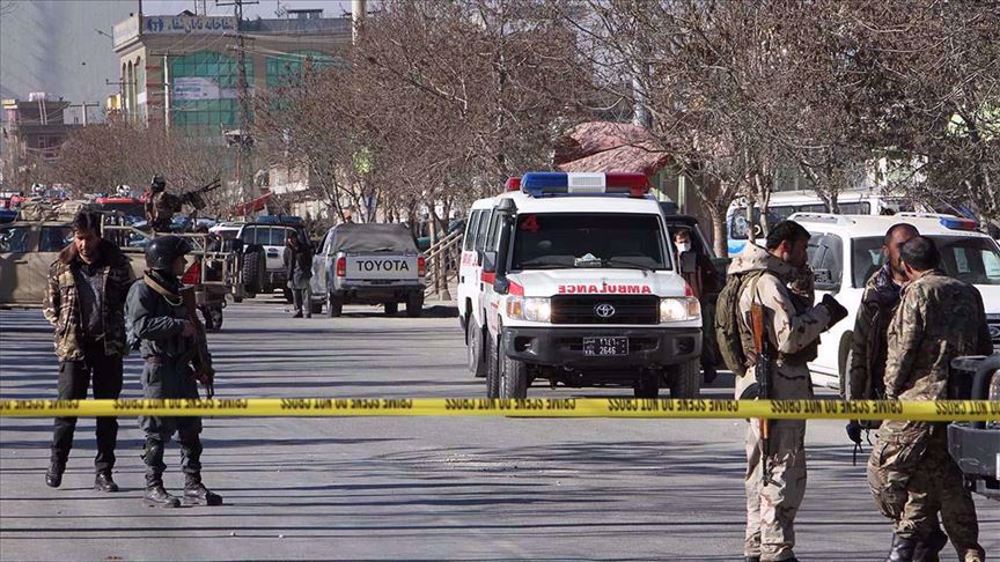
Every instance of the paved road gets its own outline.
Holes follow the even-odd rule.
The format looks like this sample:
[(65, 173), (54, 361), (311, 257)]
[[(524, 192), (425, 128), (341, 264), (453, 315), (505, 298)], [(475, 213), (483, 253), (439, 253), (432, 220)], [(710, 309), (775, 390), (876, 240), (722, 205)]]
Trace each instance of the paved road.
[[(523, 420), (459, 418), (311, 419), (207, 419), (204, 462), (206, 482), (226, 497), (227, 504), (218, 508), (151, 509), (141, 506), (142, 467), (138, 454), (142, 444), (134, 420), (123, 418), (116, 477), (123, 491), (109, 496), (92, 493), (93, 421), (81, 419), (76, 446), (61, 490), (44, 487), (50, 420), (0, 420), (0, 559), (5, 560), (586, 560), (685, 560), (718, 561), (740, 559), (743, 527), (742, 421)], [(224, 332), (211, 337), (218, 372), (218, 396), (480, 396), (481, 385), (465, 373), (461, 333), (454, 318), (385, 318), (359, 307), (340, 319), (289, 320), (282, 304), (254, 302), (228, 308)], [(853, 467), (840, 422), (811, 422), (808, 433), (810, 476), (806, 499), (798, 520), (798, 553), (802, 560), (881, 560), (890, 539), (890, 529), (876, 513), (866, 488), (863, 466)], [(55, 365), (47, 328), (38, 311), (0, 311), (0, 394), (5, 398), (52, 397), (55, 386)], [(983, 540), (989, 552), (1000, 555), (1000, 503), (978, 500)], [(175, 490), (181, 486), (176, 447), (171, 447), (167, 484)], [(139, 396), (138, 364), (129, 360), (125, 395)], [(712, 396), (729, 397), (731, 378), (706, 391)], [(572, 391), (535, 388), (534, 396), (568, 396)], [(631, 394), (621, 390), (598, 390), (577, 395)]]

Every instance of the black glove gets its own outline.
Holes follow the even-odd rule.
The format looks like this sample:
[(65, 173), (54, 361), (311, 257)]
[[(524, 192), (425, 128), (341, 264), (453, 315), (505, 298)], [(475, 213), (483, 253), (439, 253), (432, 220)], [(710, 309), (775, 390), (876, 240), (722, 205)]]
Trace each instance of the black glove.
[(861, 425), (858, 421), (852, 420), (846, 426), (846, 431), (848, 436), (851, 441), (858, 445), (862, 444), (862, 431), (863, 429)]
[(833, 297), (829, 294), (825, 294), (820, 304), (826, 307), (829, 312), (831, 319), (829, 326), (831, 327), (848, 316), (848, 311)]

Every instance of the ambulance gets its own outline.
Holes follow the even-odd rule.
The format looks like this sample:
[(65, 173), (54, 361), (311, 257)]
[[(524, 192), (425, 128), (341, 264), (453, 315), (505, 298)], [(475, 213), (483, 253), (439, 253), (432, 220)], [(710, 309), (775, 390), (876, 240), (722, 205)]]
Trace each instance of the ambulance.
[(552, 387), (632, 386), (636, 397), (657, 397), (661, 388), (669, 388), (672, 397), (691, 398), (700, 394), (701, 304), (683, 278), (659, 203), (649, 193), (649, 179), (641, 174), (532, 172), (508, 180), (504, 194), (474, 202), (468, 216), (460, 267), (458, 297), (460, 321), (465, 331), (469, 368), (473, 375), (485, 378), (488, 398), (525, 398), (531, 385), (545, 380)]

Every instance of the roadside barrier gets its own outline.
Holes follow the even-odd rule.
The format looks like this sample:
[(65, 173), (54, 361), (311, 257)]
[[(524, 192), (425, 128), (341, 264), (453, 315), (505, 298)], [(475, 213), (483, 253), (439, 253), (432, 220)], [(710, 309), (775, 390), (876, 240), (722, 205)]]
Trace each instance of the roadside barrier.
[(60, 401), (0, 399), (0, 417), (190, 416), (235, 417), (379, 417), (436, 416), (546, 418), (656, 418), (723, 419), (760, 418), (777, 419), (884, 419), (945, 422), (954, 421), (1000, 421), (1000, 401), (971, 400), (959, 401), (853, 401), (827, 400), (775, 400), (575, 398), (482, 399), (440, 398), (217, 398), (168, 400), (136, 399)]

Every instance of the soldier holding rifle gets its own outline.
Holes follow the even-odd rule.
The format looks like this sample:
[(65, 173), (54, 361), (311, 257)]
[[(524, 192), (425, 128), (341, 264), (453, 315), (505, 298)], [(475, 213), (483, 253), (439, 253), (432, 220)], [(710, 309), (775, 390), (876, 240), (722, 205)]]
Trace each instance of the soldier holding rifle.
[(153, 232), (167, 232), (171, 230), (173, 216), (181, 211), (185, 204), (197, 209), (202, 209), (205, 205), (201, 195), (214, 190), (222, 185), (218, 178), (200, 188), (177, 195), (166, 192), (166, 179), (160, 175), (155, 175), (151, 181), (149, 197), (145, 205), (147, 223)]
[[(806, 266), (809, 232), (793, 221), (785, 221), (773, 227), (767, 238), (765, 248), (750, 243), (733, 261), (727, 273), (746, 279), (740, 290), (737, 308), (740, 321), (740, 337), (749, 368), (736, 384), (741, 398), (806, 399), (813, 397), (807, 362), (813, 356), (820, 334), (847, 315), (847, 311), (829, 295), (816, 306), (801, 296), (805, 291), (789, 287), (802, 284), (801, 273)], [(796, 560), (794, 552), (794, 519), (805, 492), (806, 472), (804, 445), (805, 420), (751, 420), (746, 445), (748, 464), (745, 483), (747, 502), (747, 522), (744, 551), (747, 562)]]
[[(134, 283), (129, 291), (125, 309), (129, 343), (134, 348), (138, 348), (145, 362), (141, 378), (145, 398), (157, 399), (199, 399), (197, 382), (203, 382), (211, 398), (214, 375), (203, 329), (197, 317), (192, 293), (183, 289), (179, 278), (185, 271), (185, 255), (191, 251), (191, 245), (185, 238), (170, 235), (156, 238), (146, 247), (145, 256), (148, 269), (141, 280)], [(142, 417), (139, 424), (145, 435), (144, 461), (146, 465), (146, 487), (143, 501), (147, 506), (178, 507), (183, 499), (184, 504), (219, 505), (223, 499), (202, 484), (200, 459), (202, 451), (200, 436), (202, 425), (200, 417)], [(182, 469), (185, 475), (185, 485), (182, 499), (169, 494), (164, 488), (162, 476), (166, 467), (163, 461), (164, 447), (176, 431), (181, 451)]]

